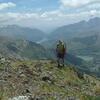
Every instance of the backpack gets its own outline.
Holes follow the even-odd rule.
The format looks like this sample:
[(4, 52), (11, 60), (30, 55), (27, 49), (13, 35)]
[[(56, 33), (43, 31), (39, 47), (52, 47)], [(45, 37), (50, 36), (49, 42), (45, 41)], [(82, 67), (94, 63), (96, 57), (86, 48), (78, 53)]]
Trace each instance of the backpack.
[(57, 47), (57, 53), (59, 53), (64, 54), (65, 52), (65, 47), (63, 43), (62, 44), (58, 44)]

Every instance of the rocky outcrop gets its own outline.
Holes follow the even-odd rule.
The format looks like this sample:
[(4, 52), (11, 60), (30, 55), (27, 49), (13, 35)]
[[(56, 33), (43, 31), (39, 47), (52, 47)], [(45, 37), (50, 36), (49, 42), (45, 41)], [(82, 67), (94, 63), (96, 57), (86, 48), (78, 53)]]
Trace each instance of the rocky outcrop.
[[(81, 74), (70, 65), (66, 65), (65, 67), (61, 68), (57, 68), (56, 63), (54, 62), (51, 63), (51, 61), (43, 60), (38, 61), (18, 60), (9, 60), (9, 62), (6, 58), (5, 61), (2, 63), (0, 63), (0, 100), (50, 100), (87, 100), (85, 99), (94, 97), (95, 98), (99, 96), (98, 94), (99, 94), (100, 81), (94, 77), (87, 75)], [(10, 70), (5, 70), (3, 69), (7, 68)], [(8, 62), (10, 63), (7, 63)]]

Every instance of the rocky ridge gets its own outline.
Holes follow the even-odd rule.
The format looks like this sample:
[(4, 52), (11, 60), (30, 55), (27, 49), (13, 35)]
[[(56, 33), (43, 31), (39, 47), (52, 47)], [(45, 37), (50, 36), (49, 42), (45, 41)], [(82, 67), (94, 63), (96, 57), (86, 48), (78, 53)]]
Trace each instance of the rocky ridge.
[(48, 60), (37, 60), (39, 61), (33, 60), (23, 60), (9, 59), (1, 58), (0, 61), (0, 100), (100, 100), (100, 80), (94, 76), (90, 76), (86, 74), (81, 73), (72, 65), (67, 65), (63, 68), (58, 68), (56, 62)]

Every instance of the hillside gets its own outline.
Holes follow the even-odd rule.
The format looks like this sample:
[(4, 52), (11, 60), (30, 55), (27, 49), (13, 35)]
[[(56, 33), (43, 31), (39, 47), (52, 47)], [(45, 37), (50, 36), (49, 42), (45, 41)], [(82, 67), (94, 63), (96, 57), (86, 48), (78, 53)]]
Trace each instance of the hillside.
[(96, 17), (96, 18), (91, 19), (88, 21), (83, 21), (76, 23), (68, 25), (62, 26), (53, 31), (50, 35), (49, 40), (51, 38), (52, 39), (56, 39), (56, 40), (60, 38), (65, 39), (63, 40), (69, 39), (75, 37), (89, 36), (93, 35), (98, 34), (100, 35), (100, 27), (99, 29), (100, 23), (100, 18)]
[(41, 45), (34, 42), (29, 41), (24, 39), (14, 39), (6, 37), (0, 37), (0, 54), (1, 54), (6, 57), (10, 57), (13, 58), (14, 57), (20, 59), (26, 58), (27, 59), (42, 59), (45, 58), (43, 59), (47, 58), (46, 53), (46, 49), (42, 46)]
[(12, 38), (13, 38), (17, 39), (15, 38), (22, 39), (23, 39), (35, 42), (39, 41), (43, 39), (44, 39), (45, 35), (45, 33), (38, 29), (34, 28), (33, 29), (31, 28), (18, 26), (16, 25), (7, 25), (9, 26), (0, 27), (0, 36), (4, 36)]
[(76, 38), (72, 38), (74, 39), (68, 41), (67, 44), (68, 50), (69, 48), (69, 53), (77, 56), (78, 57), (79, 57), (88, 62), (88, 65), (91, 64), (90, 68), (89, 66), (90, 71), (94, 72), (98, 75), (100, 76), (99, 72), (100, 70), (100, 36), (98, 35), (93, 35), (89, 36), (83, 37), (78, 38), (80, 37)]
[(92, 36), (78, 37), (74, 38), (69, 41), (68, 42), (68, 46), (71, 51), (72, 49), (72, 51), (74, 55), (76, 51), (76, 54), (80, 55), (78, 54), (83, 55), (92, 55), (100, 51), (99, 44), (100, 46), (100, 36), (98, 35), (90, 35)]
[[(4, 60), (4, 58), (0, 60), (0, 100), (42, 100), (99, 100), (100, 98), (100, 83), (99, 79), (96, 79), (96, 77), (90, 76), (89, 75), (80, 73), (79, 71), (75, 69), (75, 67), (71, 65), (67, 65), (63, 68), (59, 69), (57, 66), (56, 62), (51, 61), (47, 60), (42, 60), (38, 61), (34, 60), (28, 61), (30, 60), (24, 61), (13, 59)], [(21, 99), (22, 98), (24, 99)]]

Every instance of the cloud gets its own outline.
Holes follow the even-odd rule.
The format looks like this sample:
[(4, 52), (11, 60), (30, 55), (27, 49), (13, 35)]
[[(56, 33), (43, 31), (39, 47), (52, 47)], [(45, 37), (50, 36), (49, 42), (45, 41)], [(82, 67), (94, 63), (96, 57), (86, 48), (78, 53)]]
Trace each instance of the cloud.
[(87, 6), (87, 9), (100, 9), (100, 3), (94, 3), (92, 4)]
[(95, 10), (86, 11), (78, 13), (65, 13), (58, 10), (52, 11), (48, 11), (47, 13), (47, 11), (43, 13), (16, 13), (12, 12), (4, 13), (0, 13), (0, 20), (9, 20), (9, 22), (13, 21), (17, 22), (21, 23), (19, 22), (25, 21), (23, 22), (27, 21), (31, 21), (29, 20), (36, 21), (38, 22), (36, 23), (40, 23), (40, 21), (49, 22), (49, 21), (52, 22), (64, 20), (66, 19), (65, 23), (66, 22), (67, 24), (68, 19), (74, 18), (75, 19), (76, 17), (76, 21), (78, 19), (84, 18), (86, 16), (87, 18), (87, 15), (89, 19), (90, 17), (88, 16), (100, 16), (100, 11), (98, 11), (94, 9)]
[(99, 2), (100, 4), (100, 0), (60, 0), (61, 4), (65, 7), (77, 8), (80, 7), (94, 3), (95, 3)]
[(0, 3), (0, 10), (7, 9), (8, 8), (15, 7), (17, 5), (15, 3), (9, 2), (7, 3)]
[(64, 25), (70, 24), (83, 20), (87, 20), (91, 17), (100, 17), (100, 11), (94, 9), (94, 10), (79, 12), (80, 13), (73, 12), (75, 13), (66, 13), (59, 10), (52, 11), (48, 11), (41, 13), (36, 12), (34, 13), (27, 13), (29, 12), (24, 13), (18, 12), (20, 13), (16, 12), (10, 12), (0, 13), (0, 25), (11, 25), (15, 24), (23, 26), (34, 27), (44, 30), (46, 30), (58, 27)]

